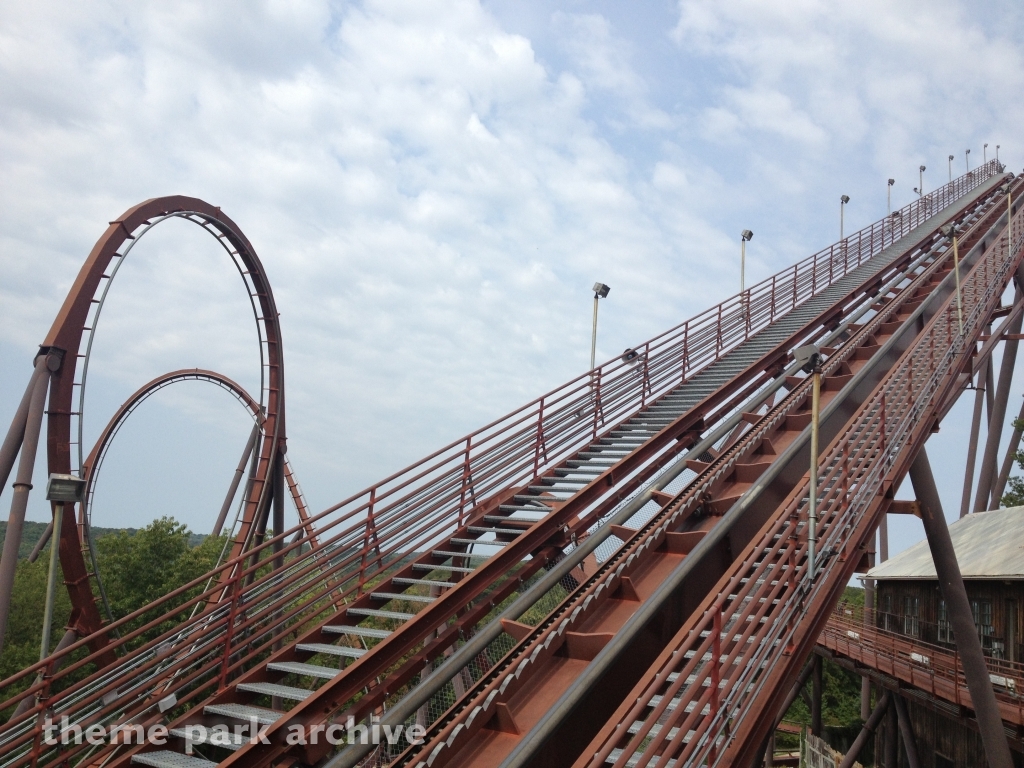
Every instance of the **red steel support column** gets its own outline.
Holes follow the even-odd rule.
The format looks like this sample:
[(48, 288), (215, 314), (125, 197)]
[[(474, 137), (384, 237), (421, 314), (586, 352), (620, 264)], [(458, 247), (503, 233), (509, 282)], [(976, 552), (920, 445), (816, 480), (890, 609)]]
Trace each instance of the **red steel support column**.
[[(1022, 429), (1018, 426), (1014, 426), (1001, 469), (992, 492), (992, 498), (997, 506), (1004, 492), (1014, 460), (1015, 455), (1019, 448), (1022, 435)], [(1024, 421), (1024, 402), (1023, 402), (1017, 418), (1018, 423)]]
[(893, 703), (898, 719), (899, 730), (903, 741), (907, 758), (908, 768), (920, 768), (920, 762), (916, 746), (916, 742), (906, 704), (902, 696), (897, 693), (893, 695)]
[(852, 768), (852, 767), (861, 751), (887, 711), (890, 701), (890, 694), (886, 691), (878, 702), (851, 746), (841, 764), (839, 768)]
[(40, 363), (46, 358), (39, 356), (34, 362), (34, 370), (12, 422), (3, 444), (0, 448), (0, 495), (6, 484), (22, 443), (32, 395), (39, 378), (46, 375), (46, 367)]
[(1003, 728), (1003, 724), (975, 626), (971, 609), (951, 540), (926, 452), (923, 447), (910, 468), (910, 476), (921, 510), (922, 518), (942, 594), (948, 608), (955, 640), (981, 734), (986, 755), (990, 768), (1012, 768), (1012, 758)]
[(32, 488), (32, 478), (49, 380), (47, 373), (47, 356), (41, 355), (36, 360), (36, 371), (32, 378), (32, 391), (25, 423), (20, 457), (2, 555), (0, 559), (0, 652), (3, 648), (18, 556), (29, 493)]
[[(989, 498), (995, 481), (998, 450), (1018, 347), (1018, 340), (1011, 338), (1004, 342), (1004, 348), (996, 390), (994, 408), (989, 421), (987, 438), (973, 511), (977, 512), (989, 509)], [(1009, 334), (1020, 335), (1024, 314), (1014, 319), (1008, 329)]]
[(970, 437), (968, 443), (968, 449), (963, 490), (961, 500), (960, 517), (963, 517), (970, 512), (974, 480), (978, 439), (979, 441), (981, 420), (986, 390), (990, 388), (990, 384), (988, 376), (988, 365), (982, 370), (978, 372), (976, 383), (976, 390)]

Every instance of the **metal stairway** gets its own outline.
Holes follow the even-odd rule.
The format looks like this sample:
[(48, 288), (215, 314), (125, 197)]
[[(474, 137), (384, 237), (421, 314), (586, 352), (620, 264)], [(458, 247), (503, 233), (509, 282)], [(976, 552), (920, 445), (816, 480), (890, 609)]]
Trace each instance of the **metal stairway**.
[[(0, 729), (0, 765), (55, 764), (85, 753), (40, 747), (33, 719), (42, 711), (70, 714), (73, 722), (151, 722), (160, 715), (171, 719), (171, 743), (162, 747), (90, 749), (109, 768), (129, 763), (163, 766), (294, 764), (300, 753), (283, 744), (285, 725), (328, 723), (339, 713), (355, 712), (357, 722), (386, 705), (495, 614), (498, 606), (520, 592), (679, 453), (698, 443), (701, 435), (784, 369), (790, 347), (839, 322), (851, 307), (870, 303), (880, 287), (939, 241), (934, 229), (954, 211), (970, 211), (997, 183), (980, 177), (950, 185), (931, 209), (921, 205), (894, 234), (891, 222), (867, 228), (855, 249), (842, 243), (724, 303), (699, 323), (687, 324), (659, 348), (653, 339), (632, 363), (612, 361), (579, 383), (561, 403), (552, 395), (512, 425), (491, 453), (479, 459), (477, 433), (465, 440), (465, 450), (451, 446), (441, 470), (425, 461), (410, 470), (390, 507), (381, 505), (383, 490), (332, 518), (332, 509), (314, 518), (322, 544), (304, 553), (299, 542), (284, 548), (282, 571), (261, 576), (237, 559), (214, 574), (225, 583), (190, 599), (197, 605), (220, 596), (205, 612), (181, 621), (180, 629), (128, 650), (117, 666), (103, 669)], [(252, 742), (252, 731), (265, 727), (272, 743)], [(302, 753), (303, 762), (316, 762), (324, 753)], [(261, 550), (269, 567), (272, 543)]]

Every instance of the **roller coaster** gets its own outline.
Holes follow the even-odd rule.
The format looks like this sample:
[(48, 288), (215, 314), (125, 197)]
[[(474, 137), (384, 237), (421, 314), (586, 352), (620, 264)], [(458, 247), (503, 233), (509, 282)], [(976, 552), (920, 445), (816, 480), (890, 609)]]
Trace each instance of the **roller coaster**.
[[(215, 766), (531, 766), (760, 766), (769, 737), (807, 675), (806, 664), (847, 582), (867, 564), (875, 531), (908, 474), (939, 547), (941, 511), (928, 468), (924, 444), (1001, 343), (1015, 350), (1024, 317), (1024, 224), (1018, 203), (1024, 184), (994, 160), (630, 350), (321, 512), (310, 511), (288, 463), (282, 338), (269, 278), (250, 241), (220, 209), (190, 197), (146, 200), (111, 223), (87, 258), (35, 360), (33, 372), (0, 453), (2, 487), (17, 466), (0, 574), (0, 639), (5, 628), (35, 455), (45, 420), (48, 470), (86, 481), (82, 502), (52, 504), (59, 521), (58, 557), (74, 611), (62, 641), (45, 659), (0, 682), (0, 766), (211, 768)], [(92, 492), (107, 448), (126, 417), (154, 391), (189, 378), (213, 383), (233, 393), (253, 418), (252, 432), (212, 529), (230, 540), (217, 568), (131, 615), (116, 618), (106, 605), (90, 524)], [(91, 343), (119, 267), (146, 232), (170, 218), (194, 223), (217, 240), (239, 270), (259, 334), (261, 385), (255, 397), (216, 371), (173, 371), (143, 386), (118, 410), (88, 454), (81, 441)], [(982, 680), (967, 678), (991, 765), (1009, 766), (1009, 751), (994, 744)], [(995, 450), (985, 452), (979, 497), (999, 499)], [(286, 494), (297, 508), (299, 525), (285, 528)], [(159, 725), (164, 739), (131, 739)]]

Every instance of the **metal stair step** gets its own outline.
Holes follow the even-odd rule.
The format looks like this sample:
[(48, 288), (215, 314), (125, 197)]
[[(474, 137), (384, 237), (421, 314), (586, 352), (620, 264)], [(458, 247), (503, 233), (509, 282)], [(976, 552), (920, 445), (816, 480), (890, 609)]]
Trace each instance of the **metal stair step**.
[(305, 676), (316, 677), (327, 679), (335, 677), (341, 670), (318, 665), (296, 662), (270, 662), (267, 666), (270, 670)]
[(191, 756), (168, 750), (160, 750), (149, 752), (144, 752), (132, 756), (131, 762), (135, 764), (152, 766), (156, 768), (216, 768), (217, 763), (201, 758)]
[(393, 578), (392, 580), (395, 584), (414, 585), (423, 585), (442, 588), (451, 588), (457, 585), (453, 582), (432, 580), (422, 579), (406, 578)]
[(203, 710), (204, 714), (226, 716), (244, 722), (250, 722), (254, 720), (261, 725), (267, 725), (272, 724), (282, 717), (284, 713), (262, 707), (235, 703), (213, 704), (204, 706)]
[(206, 744), (234, 751), (239, 749), (249, 741), (249, 737), (230, 731), (213, 731), (207, 727), (206, 733), (191, 731), (185, 728), (173, 728), (170, 732), (173, 736), (191, 741), (194, 744)]
[(427, 572), (432, 572), (438, 570), (450, 570), (448, 571), (467, 574), (475, 571), (474, 568), (445, 565), (414, 564), (412, 569)]
[(430, 553), (436, 557), (447, 559), (448, 558), (474, 558), (484, 559), (484, 556), (475, 553), (465, 552), (457, 552), (445, 550), (435, 550)]
[(371, 598), (378, 600), (390, 601), (393, 600), (404, 600), (414, 602), (429, 603), (433, 602), (437, 599), (434, 597), (404, 593), (380, 592), (371, 592)]
[(393, 619), (403, 621), (413, 618), (414, 614), (376, 609), (360, 608), (353, 607), (346, 609), (347, 614)]
[(308, 690), (294, 687), (271, 683), (261, 682), (253, 683), (240, 683), (236, 684), (236, 689), (247, 692), (278, 697), (280, 698), (298, 701), (302, 701), (310, 696), (312, 692)]
[(523, 531), (523, 529), (517, 529), (494, 527), (468, 526), (468, 531), (479, 533), (493, 533), (496, 535), (510, 535), (519, 536)]
[(365, 649), (319, 643), (301, 643), (296, 646), (297, 650), (304, 652), (317, 653), (356, 659), (368, 652)]
[(335, 634), (344, 634), (356, 636), (384, 639), (392, 634), (391, 630), (387, 630), (357, 626), (339, 625), (327, 625), (321, 628), (323, 632)]
[(457, 545), (464, 545), (469, 546), (476, 545), (499, 546), (506, 546), (508, 542), (463, 538), (451, 538), (450, 542)]

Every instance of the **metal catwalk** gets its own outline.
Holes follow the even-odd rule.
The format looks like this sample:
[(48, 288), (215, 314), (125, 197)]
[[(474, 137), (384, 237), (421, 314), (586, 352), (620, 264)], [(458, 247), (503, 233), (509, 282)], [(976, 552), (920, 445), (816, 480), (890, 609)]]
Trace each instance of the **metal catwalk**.
[[(1024, 187), (993, 162), (536, 400), (298, 526), (264, 541), (269, 521), (283, 503), (283, 370), (273, 373), (276, 411), (254, 456), (232, 557), (213, 572), (132, 616), (84, 630), (48, 659), (0, 683), (0, 709), (16, 713), (0, 729), (0, 765), (209, 766), (217, 765), (614, 766), (753, 765), (839, 594), (860, 561), (867, 540), (925, 440), (1019, 311), (999, 303), (1021, 260), (1021, 218), (1015, 215), (1009, 244), (1007, 203)], [(810, 382), (791, 352), (812, 342), (824, 352), (817, 539), (821, 547), (816, 575), (806, 574)], [(167, 744), (46, 744), (42, 726), (46, 717), (80, 727), (168, 724)], [(323, 735), (378, 726), (422, 726), (423, 743), (331, 745)], [(152, 200), (144, 226), (158, 215), (219, 217), (203, 202), (174, 197), (177, 210)], [(62, 532), (61, 549), (82, 548), (81, 531)], [(979, 342), (998, 316), (1004, 325)]]

